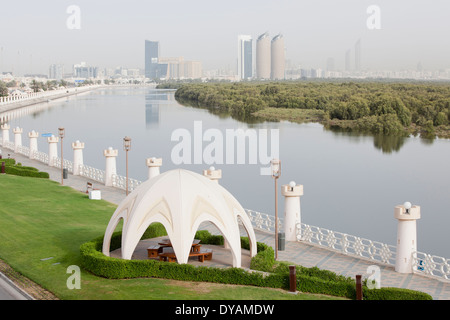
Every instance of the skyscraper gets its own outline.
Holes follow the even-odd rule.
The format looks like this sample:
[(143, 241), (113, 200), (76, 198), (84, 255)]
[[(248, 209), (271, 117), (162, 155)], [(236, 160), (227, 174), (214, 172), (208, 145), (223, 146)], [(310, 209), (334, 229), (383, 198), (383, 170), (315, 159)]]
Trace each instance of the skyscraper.
[(350, 49), (346, 51), (345, 58), (345, 70), (346, 72), (350, 72), (351, 70), (351, 51)]
[(355, 71), (360, 71), (361, 69), (361, 39), (358, 39), (355, 45)]
[(256, 77), (259, 79), (270, 79), (271, 71), (271, 43), (268, 32), (266, 32), (258, 37), (256, 44)]
[(278, 79), (278, 80), (285, 79), (285, 50), (284, 39), (283, 35), (279, 34), (272, 39), (271, 44), (271, 78), (275, 80)]
[(249, 35), (239, 35), (238, 38), (238, 75), (240, 79), (245, 80), (253, 78), (253, 62), (252, 37)]
[(165, 78), (167, 71), (167, 65), (159, 64), (160, 52), (159, 42), (153, 41), (145, 40), (145, 76), (150, 79), (156, 79)]

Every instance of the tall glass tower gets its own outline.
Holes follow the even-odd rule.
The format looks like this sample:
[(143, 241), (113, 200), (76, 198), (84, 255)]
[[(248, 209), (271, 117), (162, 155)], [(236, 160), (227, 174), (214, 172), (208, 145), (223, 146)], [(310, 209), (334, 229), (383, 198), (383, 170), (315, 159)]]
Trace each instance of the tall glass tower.
[(252, 37), (249, 35), (239, 35), (238, 38), (238, 75), (240, 79), (245, 80), (253, 78), (253, 52)]
[(159, 42), (153, 41), (145, 40), (145, 76), (150, 79), (158, 79), (166, 76), (161, 73), (162, 69), (159, 63), (160, 50), (159, 46)]

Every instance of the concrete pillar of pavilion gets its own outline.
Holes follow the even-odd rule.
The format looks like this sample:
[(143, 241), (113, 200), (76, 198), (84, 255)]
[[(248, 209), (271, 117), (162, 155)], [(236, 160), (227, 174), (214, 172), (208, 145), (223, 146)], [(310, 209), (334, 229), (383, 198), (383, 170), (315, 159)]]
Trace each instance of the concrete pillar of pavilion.
[(297, 241), (299, 235), (301, 238), (301, 233), (297, 234), (297, 224), (301, 224), (301, 219), (300, 198), (303, 194), (303, 185), (297, 185), (294, 181), (290, 181), (289, 185), (283, 185), (281, 188), (281, 192), (285, 199), (284, 205), (285, 209), (284, 214), (284, 223), (285, 241)]
[(219, 181), (222, 177), (222, 170), (217, 170), (213, 167), (211, 167), (207, 170), (204, 170), (203, 173), (204, 176), (209, 178), (212, 181), (216, 183), (219, 183)]
[(146, 164), (148, 167), (148, 179), (151, 179), (159, 175), (160, 173), (160, 168), (162, 165), (162, 158), (157, 158), (153, 157), (151, 158), (147, 158), (146, 160)]
[(2, 143), (3, 147), (5, 147), (5, 143), (8, 142), (9, 142), (9, 133), (10, 125), (6, 123), (5, 123), (1, 125), (2, 137)]
[(18, 127), (17, 127), (13, 129), (14, 137), (14, 141), (15, 143), (14, 148), (14, 152), (17, 153), (19, 149), (22, 145), (22, 137), (23, 129)]
[(80, 165), (84, 165), (83, 159), (83, 155), (84, 143), (83, 143), (78, 140), (76, 142), (72, 143), (73, 153), (73, 175), (80, 175)]
[(48, 166), (52, 167), (55, 166), (55, 160), (56, 160), (58, 156), (57, 151), (57, 145), (59, 141), (59, 137), (53, 135), (50, 137), (48, 137), (49, 150), (48, 157)]
[(38, 151), (38, 148), (37, 139), (39, 135), (39, 133), (32, 130), (34, 131), (32, 131), (28, 133), (29, 141), (29, 148), (30, 150), (29, 155), (29, 159), (34, 159), (34, 153)]
[(113, 180), (112, 176), (117, 174), (116, 163), (116, 158), (118, 155), (118, 150), (111, 147), (110, 147), (106, 150), (104, 150), (104, 155), (106, 159), (105, 174), (105, 186), (113, 186)]
[(408, 201), (403, 205), (394, 206), (394, 217), (398, 220), (397, 237), (397, 245), (396, 256), (395, 271), (401, 273), (412, 273), (414, 268), (413, 254), (417, 251), (417, 235), (416, 220), (420, 219), (420, 206), (413, 206)]

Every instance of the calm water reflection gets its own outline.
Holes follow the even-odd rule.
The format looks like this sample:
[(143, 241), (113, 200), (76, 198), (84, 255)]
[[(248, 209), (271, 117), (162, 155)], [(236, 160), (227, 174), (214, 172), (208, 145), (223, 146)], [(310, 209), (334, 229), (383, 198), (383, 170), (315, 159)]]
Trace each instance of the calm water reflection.
[[(65, 150), (70, 150), (69, 143), (78, 140), (85, 142), (84, 163), (104, 170), (103, 150), (111, 146), (119, 150), (117, 162), (118, 174), (125, 175), (125, 156), (122, 146), (123, 137), (128, 136), (132, 137), (132, 148), (129, 153), (130, 176), (139, 180), (145, 180), (147, 176), (146, 158), (154, 156), (163, 158), (162, 172), (179, 167), (171, 161), (172, 148), (179, 142), (171, 141), (171, 136), (175, 129), (184, 128), (193, 134), (195, 121), (202, 121), (203, 133), (209, 129), (218, 129), (225, 135), (227, 129), (245, 128), (266, 129), (279, 129), (282, 166), (281, 184), (287, 184), (292, 180), (304, 185), (304, 195), (301, 199), (302, 222), (394, 245), (398, 224), (393, 215), (394, 206), (408, 201), (421, 206), (422, 219), (418, 221), (418, 250), (450, 258), (450, 234), (448, 230), (450, 223), (450, 141), (437, 139), (430, 144), (419, 138), (375, 137), (326, 130), (319, 124), (295, 124), (287, 122), (275, 123), (255, 121), (249, 125), (222, 114), (216, 115), (204, 109), (181, 106), (175, 101), (173, 91), (156, 90), (148, 88), (112, 88), (96, 90), (90, 93), (48, 103), (50, 108), (17, 118), (10, 121), (11, 127), (20, 126), (24, 128), (23, 144), (28, 145), (27, 132), (34, 130), (44, 133), (56, 133), (59, 126), (66, 127)], [(216, 168), (222, 169), (223, 177), (220, 183), (231, 191), (244, 207), (271, 214), (274, 212), (274, 183), (271, 177), (260, 175), (260, 164), (224, 165), (214, 164)], [(211, 165), (204, 163), (180, 166), (199, 173)], [(47, 141), (39, 137), (38, 146), (41, 151), (48, 151)], [(281, 194), (279, 211), (283, 212), (283, 200)], [(72, 152), (66, 151), (67, 158), (72, 159)]]

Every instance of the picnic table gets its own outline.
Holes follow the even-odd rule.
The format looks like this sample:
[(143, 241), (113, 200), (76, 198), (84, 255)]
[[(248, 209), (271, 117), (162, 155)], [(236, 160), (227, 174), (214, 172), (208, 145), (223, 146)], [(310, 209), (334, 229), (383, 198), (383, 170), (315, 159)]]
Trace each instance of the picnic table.
[[(155, 258), (159, 257), (160, 261), (176, 262), (176, 256), (173, 250), (172, 245), (169, 239), (163, 239), (156, 245), (151, 246), (147, 248), (149, 258)], [(200, 240), (194, 239), (191, 250), (188, 257), (198, 257), (199, 262), (204, 262), (204, 260), (212, 260), (212, 249), (201, 249)]]

